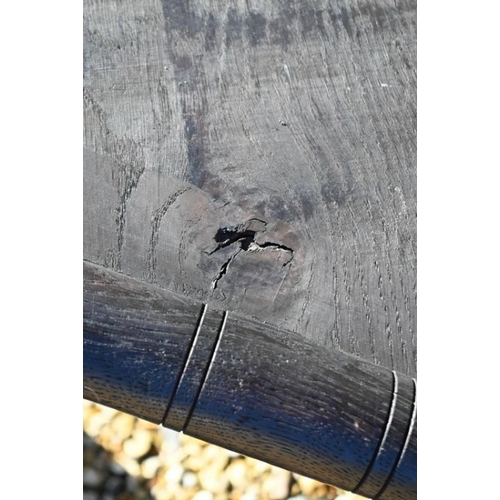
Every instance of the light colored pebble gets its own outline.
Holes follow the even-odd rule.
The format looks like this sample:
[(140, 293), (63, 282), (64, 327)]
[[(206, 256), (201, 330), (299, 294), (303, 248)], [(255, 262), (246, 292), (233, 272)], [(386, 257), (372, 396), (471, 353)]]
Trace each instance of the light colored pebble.
[(335, 496), (335, 500), (365, 500), (365, 498), (350, 492), (344, 492), (342, 491), (336, 498)]
[(216, 455), (212, 455), (210, 461), (212, 468), (216, 471), (222, 472), (227, 466), (229, 459), (229, 457), (224, 453), (219, 453)]
[(147, 479), (151, 479), (155, 476), (157, 471), (161, 465), (161, 462), (158, 456), (151, 456), (144, 460), (141, 464), (141, 468), (142, 476)]
[(258, 494), (253, 492), (248, 492), (242, 495), (240, 500), (258, 500)]
[(244, 461), (248, 466), (254, 476), (259, 476), (265, 473), (271, 469), (270, 465), (266, 463), (252, 458), (246, 457), (244, 457)]
[(291, 473), (278, 467), (272, 467), (270, 475), (267, 477), (263, 483), (262, 488), (263, 493), (268, 496), (270, 500), (285, 500), (288, 496), (290, 489)]
[(227, 461), (227, 456), (224, 451), (221, 454), (221, 450), (219, 447), (212, 445), (208, 445), (203, 447), (202, 453), (204, 458), (207, 462), (212, 462), (216, 460), (220, 461), (222, 457), (223, 460)]
[(99, 433), (98, 440), (101, 445), (106, 449), (113, 452), (119, 451), (121, 449), (123, 441), (122, 439), (117, 439), (109, 425), (104, 425), (101, 429)]
[(162, 440), (162, 447), (167, 448), (169, 453), (173, 453), (177, 451), (181, 446), (180, 439), (180, 434), (173, 430), (162, 427), (159, 427), (158, 432)]
[(290, 496), (296, 496), (300, 494), (301, 492), (300, 486), (295, 482), (296, 483), (293, 483), (290, 493)]
[(198, 483), (198, 478), (196, 474), (192, 472), (187, 472), (183, 474), (181, 484), (182, 482), (182, 486), (186, 488), (190, 488), (196, 486)]
[(331, 490), (331, 487), (329, 490), (329, 487), (325, 485), (320, 485), (314, 492), (314, 493), (316, 496), (321, 497), (319, 500), (322, 498), (325, 498), (325, 500)]
[(83, 500), (98, 500), (99, 498), (99, 496), (97, 492), (84, 492), (83, 495)]
[(133, 432), (131, 437), (124, 442), (123, 447), (125, 454), (132, 458), (139, 458), (144, 455), (150, 450), (152, 441), (152, 434), (150, 431), (143, 429), (137, 429), (133, 431)]
[(101, 430), (103, 426), (107, 425), (109, 421), (109, 417), (102, 413), (97, 413), (94, 411), (90, 411), (88, 417), (85, 422), (85, 430), (89, 436), (96, 438), (95, 437), (99, 436)]
[(116, 462), (124, 468), (127, 474), (134, 476), (139, 476), (141, 472), (141, 468), (138, 462), (124, 453), (120, 452), (115, 455)]
[(202, 491), (197, 492), (193, 497), (193, 500), (213, 500), (213, 495), (211, 492), (202, 490)]
[(172, 467), (166, 472), (165, 477), (167, 483), (173, 483), (178, 484), (180, 481), (182, 477), (184, 470), (183, 466), (179, 464)]
[(303, 493), (307, 496), (311, 495), (318, 487), (323, 486), (323, 484), (315, 480), (302, 476), (297, 475), (295, 477), (300, 487), (302, 493)]
[(247, 468), (244, 459), (234, 459), (227, 468), (226, 472), (227, 476), (233, 487), (237, 487), (242, 486), (247, 483)]
[(168, 491), (168, 486), (164, 478), (165, 477), (160, 477), (151, 489), (151, 493), (153, 497), (157, 500), (170, 500), (171, 498)]
[(202, 469), (206, 462), (202, 453), (202, 447), (196, 442), (185, 442), (180, 450), (180, 457), (183, 461), (186, 468), (192, 470), (198, 470)]
[(198, 472), (198, 478), (200, 482), (201, 487), (205, 490), (215, 493), (220, 493), (226, 491), (229, 487), (229, 481), (226, 475), (223, 470), (218, 467), (214, 467), (214, 464), (209, 464), (202, 468)]
[(104, 416), (108, 421), (110, 420), (118, 413), (117, 410), (107, 406), (94, 403), (94, 407), (98, 409), (100, 414)]
[(133, 416), (123, 413), (118, 413), (112, 420), (110, 425), (111, 429), (116, 436), (124, 440), (131, 435), (134, 428), (135, 419)]
[(152, 434), (153, 439), (152, 444), (157, 450), (161, 449), (163, 445), (163, 436), (161, 432), (160, 431), (160, 427), (158, 427)]
[(244, 493), (246, 494), (250, 494), (257, 495), (258, 499), (259, 498), (263, 495), (261, 495), (261, 478), (259, 477), (254, 477), (253, 480), (254, 482), (247, 485), (244, 489)]

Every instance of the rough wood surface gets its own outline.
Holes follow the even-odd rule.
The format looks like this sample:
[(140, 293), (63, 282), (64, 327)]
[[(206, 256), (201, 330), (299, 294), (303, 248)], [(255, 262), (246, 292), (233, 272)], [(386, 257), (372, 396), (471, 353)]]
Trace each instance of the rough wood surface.
[(165, 411), (182, 371), (196, 324), (199, 305), (159, 288), (152, 288), (84, 261), (83, 350), (84, 354), (83, 397), (90, 400), (131, 414), (157, 424), (163, 421)]
[(416, 431), (414, 383), (411, 379), (335, 349), (324, 349), (306, 342), (300, 335), (197, 304), (187, 298), (84, 261), (84, 396), (196, 437), (292, 471), (374, 498), (389, 500), (413, 500), (416, 496), (416, 441), (411, 439), (412, 429)]
[(399, 393), (394, 397), (394, 375), (390, 371), (339, 352), (335, 349), (324, 350), (306, 343), (294, 334), (229, 315), (194, 408), (184, 427), (185, 433), (330, 484), (374, 498), (413, 500), (416, 478), (416, 455), (411, 456), (414, 461), (402, 464), (408, 469), (400, 474), (401, 479), (390, 495), (383, 495), (386, 481), (390, 484), (406, 439), (412, 414), (414, 393), (412, 379), (397, 375)]
[(416, 2), (403, 0), (350, 1), (338, 0), (271, 2), (260, 0), (146, 0), (140, 1), (84, 0), (84, 258), (211, 304), (298, 333), (321, 347), (337, 348), (414, 377), (416, 369)]

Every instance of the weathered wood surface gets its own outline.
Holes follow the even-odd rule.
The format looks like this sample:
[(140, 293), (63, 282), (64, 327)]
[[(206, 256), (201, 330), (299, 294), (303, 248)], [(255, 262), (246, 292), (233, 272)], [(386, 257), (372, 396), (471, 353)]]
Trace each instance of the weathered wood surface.
[(414, 377), (416, 370), (416, 1), (381, 0), (361, 2), (333, 0), (279, 2), (215, 0), (84, 1), (84, 258), (226, 310), (300, 334), (320, 346), (339, 349)]
[(202, 305), (180, 295), (84, 261), (84, 396), (168, 427), (295, 472), (374, 498), (389, 500), (412, 500), (416, 498), (416, 441), (410, 439), (416, 431), (415, 410), (416, 385), (410, 378), (334, 349), (324, 349), (308, 343), (299, 335)]
[(84, 263), (83, 310), (83, 340), (84, 354), (83, 397), (158, 424), (162, 423), (166, 408), (182, 372), (191, 341), (191, 332), (195, 330), (199, 305), (158, 288), (153, 288), (89, 263)]

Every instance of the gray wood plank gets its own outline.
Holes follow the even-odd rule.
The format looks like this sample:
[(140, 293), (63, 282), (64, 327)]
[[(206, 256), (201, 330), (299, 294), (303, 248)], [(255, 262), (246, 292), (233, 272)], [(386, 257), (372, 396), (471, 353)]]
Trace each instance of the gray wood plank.
[(107, 267), (274, 326), (297, 332), (318, 345), (339, 349), (412, 376), (416, 375), (416, 2), (377, 0), (371, 3), (334, 0), (281, 2), (213, 0), (84, 1), (84, 258)]

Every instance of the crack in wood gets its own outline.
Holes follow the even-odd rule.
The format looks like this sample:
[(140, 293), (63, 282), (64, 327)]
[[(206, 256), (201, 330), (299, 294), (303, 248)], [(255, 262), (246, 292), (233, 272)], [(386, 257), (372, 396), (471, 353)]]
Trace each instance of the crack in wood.
[(236, 253), (227, 260), (221, 267), (218, 274), (213, 279), (211, 285), (212, 290), (216, 289), (219, 281), (228, 271), (229, 266), (239, 253), (240, 253), (241, 249), (239, 249)]
[(247, 229), (252, 220), (256, 220), (263, 223), (267, 226), (266, 222), (259, 219), (251, 219), (245, 223), (245, 225), (222, 227), (217, 230), (214, 239), (218, 244), (216, 248), (207, 254), (212, 255), (220, 250), (236, 243), (239, 243), (239, 249), (227, 260), (222, 265), (217, 275), (213, 278), (211, 286), (212, 290), (216, 289), (219, 281), (227, 274), (229, 267), (232, 262), (241, 251), (250, 252), (255, 252), (264, 251), (268, 249), (287, 252), (289, 253), (289, 258), (281, 267), (286, 267), (291, 263), (294, 257), (294, 250), (285, 245), (268, 241), (261, 243), (256, 242), (255, 239), (259, 232), (264, 232), (265, 230), (259, 230)]

